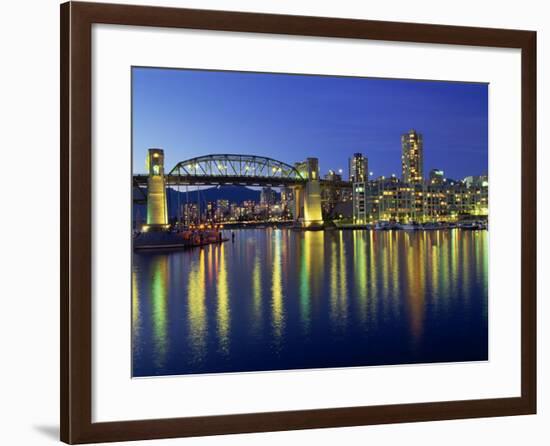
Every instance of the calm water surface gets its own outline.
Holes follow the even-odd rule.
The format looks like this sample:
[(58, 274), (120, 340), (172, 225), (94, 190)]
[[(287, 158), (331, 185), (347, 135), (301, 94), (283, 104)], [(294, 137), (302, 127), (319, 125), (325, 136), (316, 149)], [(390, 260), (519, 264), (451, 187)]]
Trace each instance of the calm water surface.
[(132, 276), (133, 285), (132, 314), (133, 376), (141, 376), (419, 363), (486, 360), (488, 356), (488, 233), (484, 231), (371, 231), (363, 230), (300, 232), (287, 229), (235, 230), (235, 241), (184, 251), (159, 254), (134, 253)]

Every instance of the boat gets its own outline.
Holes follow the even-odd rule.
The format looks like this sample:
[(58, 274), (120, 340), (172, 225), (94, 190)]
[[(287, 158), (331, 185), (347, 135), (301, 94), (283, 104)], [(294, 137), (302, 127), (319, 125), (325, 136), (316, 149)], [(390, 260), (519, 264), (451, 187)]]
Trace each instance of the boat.
[(399, 228), (403, 230), (413, 231), (422, 229), (422, 227), (419, 223), (415, 222), (412, 222), (408, 223), (403, 223), (399, 225)]
[(230, 239), (223, 237), (222, 232), (216, 229), (187, 229), (180, 231), (163, 231), (143, 232), (136, 234), (133, 238), (133, 246), (134, 250), (154, 250), (177, 249), (183, 249), (203, 246), (211, 244), (222, 243)]
[(422, 224), (422, 228), (424, 230), (440, 230), (449, 229), (449, 225), (447, 223), (437, 222), (430, 222)]
[(475, 221), (469, 221), (465, 222), (462, 222), (458, 224), (458, 228), (465, 230), (481, 230), (483, 229), (483, 225), (479, 222)]
[(390, 230), (399, 229), (398, 225), (394, 222), (384, 221), (380, 221), (375, 224), (374, 229), (377, 230)]

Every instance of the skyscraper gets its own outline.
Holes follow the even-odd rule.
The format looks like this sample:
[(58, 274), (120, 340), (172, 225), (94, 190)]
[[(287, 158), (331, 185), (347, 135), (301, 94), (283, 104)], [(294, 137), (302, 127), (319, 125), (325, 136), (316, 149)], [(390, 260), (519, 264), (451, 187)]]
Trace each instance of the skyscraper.
[(410, 131), (402, 135), (401, 139), (402, 153), (402, 179), (405, 183), (412, 184), (421, 184), (423, 181), (423, 144), (422, 135), (413, 130)]
[(361, 153), (354, 153), (352, 158), (349, 159), (349, 180), (354, 183), (359, 182), (363, 182), (368, 181), (368, 158)]

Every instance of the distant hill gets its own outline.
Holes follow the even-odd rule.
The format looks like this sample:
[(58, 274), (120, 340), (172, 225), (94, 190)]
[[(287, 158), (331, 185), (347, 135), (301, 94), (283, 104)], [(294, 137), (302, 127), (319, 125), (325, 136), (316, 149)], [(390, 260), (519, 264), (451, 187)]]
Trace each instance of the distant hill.
[[(259, 202), (260, 200), (261, 191), (243, 186), (239, 186), (223, 185), (225, 186), (213, 187), (197, 191), (195, 187), (190, 186), (188, 190), (188, 195), (185, 191), (185, 187), (181, 186), (179, 194), (179, 204), (192, 203), (197, 203), (200, 197), (201, 205), (205, 205), (208, 202), (214, 202), (219, 199), (223, 199), (227, 200), (231, 203), (235, 202), (240, 204), (244, 201), (251, 200)], [(173, 216), (177, 215), (178, 197), (178, 191), (169, 187), (167, 190), (167, 198), (169, 215)], [(144, 220), (146, 216), (146, 205), (134, 205), (133, 213), (135, 218), (138, 211), (141, 220)], [(276, 193), (278, 200), (281, 194)]]

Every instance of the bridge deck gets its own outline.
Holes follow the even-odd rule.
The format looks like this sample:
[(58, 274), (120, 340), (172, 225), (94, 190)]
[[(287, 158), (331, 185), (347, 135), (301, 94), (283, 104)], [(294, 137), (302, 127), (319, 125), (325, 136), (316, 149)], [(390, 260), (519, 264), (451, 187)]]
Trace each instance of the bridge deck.
[[(238, 185), (247, 186), (274, 187), (289, 186), (305, 184), (307, 180), (292, 178), (266, 177), (238, 176), (208, 176), (198, 175), (194, 176), (190, 175), (173, 175), (165, 175), (166, 181), (168, 186), (188, 185)], [(344, 181), (320, 180), (322, 186), (330, 186), (338, 188), (351, 188), (352, 182)], [(137, 174), (133, 176), (134, 184), (143, 187), (147, 186), (148, 174)]]

